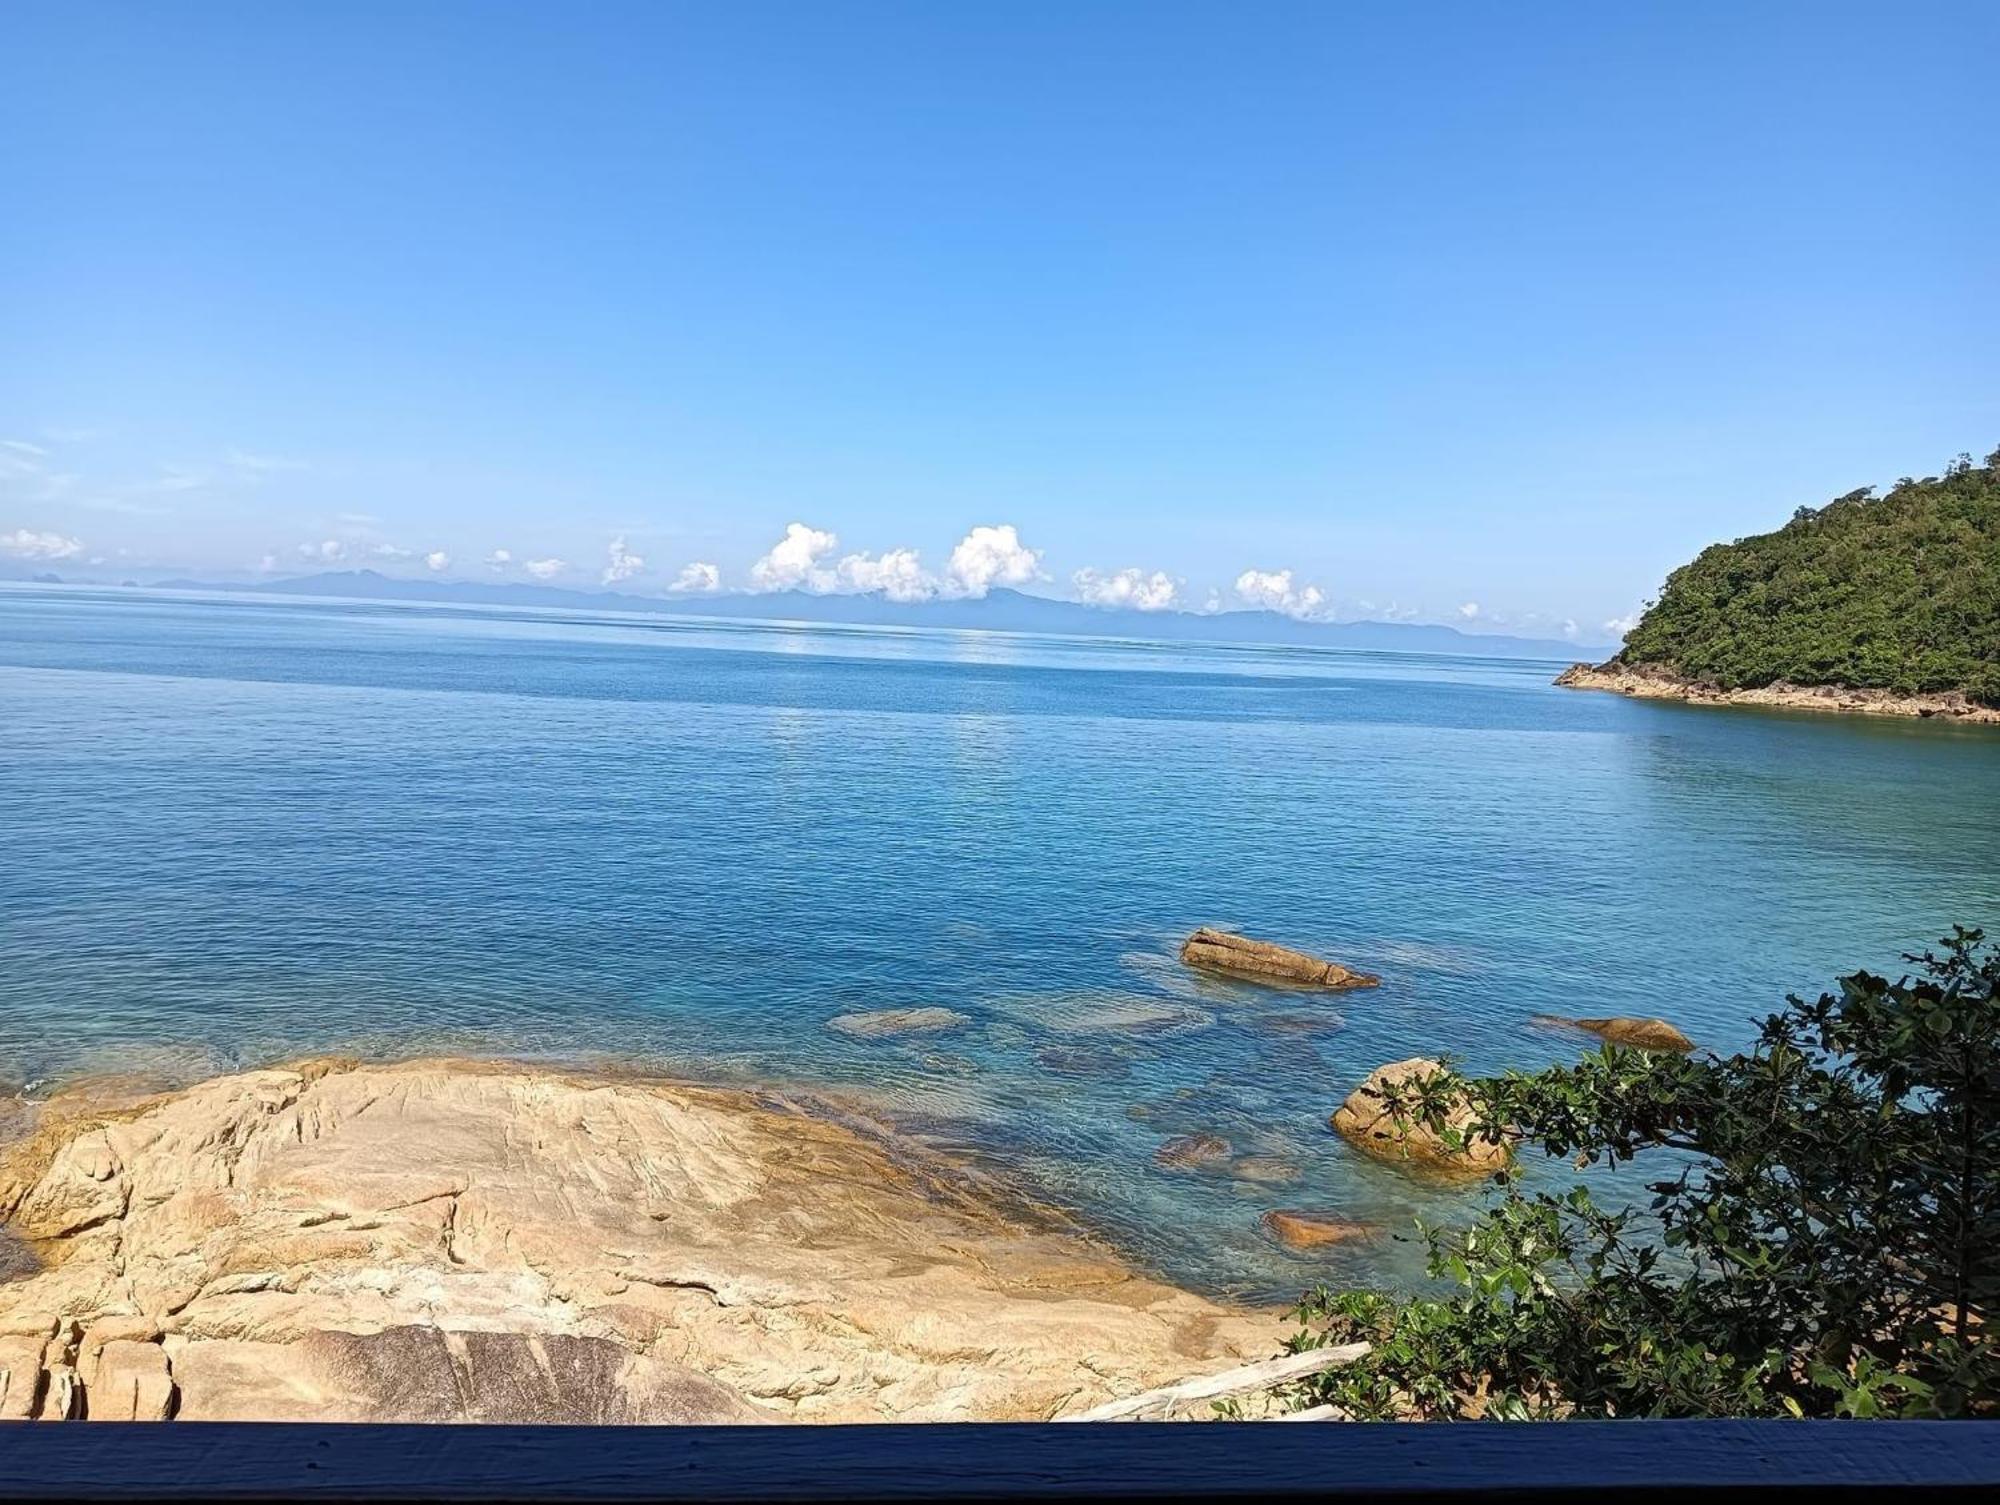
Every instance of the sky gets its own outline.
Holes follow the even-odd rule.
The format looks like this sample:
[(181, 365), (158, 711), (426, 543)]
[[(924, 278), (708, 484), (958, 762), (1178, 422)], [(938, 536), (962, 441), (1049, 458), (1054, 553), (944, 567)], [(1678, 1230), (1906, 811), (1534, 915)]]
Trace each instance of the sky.
[(1639, 3), (885, 3), (228, 4), (13, 0), (0, 10), (0, 561), (85, 576), (250, 579), (330, 568), (676, 593), (793, 588), (962, 597), (1003, 585), (1145, 609), (1268, 606), (1300, 616), (1404, 618), (1602, 640), (1702, 545), (1778, 526), (1796, 508), (2000, 445), (2000, 113), (1991, 108), (2000, 3)]

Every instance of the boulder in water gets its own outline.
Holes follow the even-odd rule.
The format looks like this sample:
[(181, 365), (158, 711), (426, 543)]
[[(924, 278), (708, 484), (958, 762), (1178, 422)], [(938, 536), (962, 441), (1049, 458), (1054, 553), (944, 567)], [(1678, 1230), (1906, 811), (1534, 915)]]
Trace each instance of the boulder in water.
[(1675, 1026), (1658, 1018), (1611, 1017), (1607, 1018), (1583, 1018), (1575, 1021), (1577, 1027), (1592, 1033), (1612, 1043), (1650, 1051), (1688, 1053), (1695, 1049), (1694, 1042)]
[(1186, 965), (1250, 981), (1341, 990), (1379, 986), (1380, 978), (1282, 946), (1204, 927), (1195, 931), (1182, 945), (1180, 956)]
[(1431, 1077), (1444, 1074), (1445, 1068), (1434, 1059), (1415, 1057), (1377, 1068), (1332, 1116), (1331, 1125), (1351, 1143), (1371, 1155), (1445, 1173), (1483, 1175), (1502, 1168), (1512, 1152), (1507, 1143), (1484, 1137), (1470, 1137), (1476, 1119), (1469, 1104), (1457, 1103), (1445, 1117), (1445, 1126), (1466, 1137), (1462, 1147), (1454, 1146), (1427, 1124), (1414, 1120), (1400, 1121), (1389, 1109), (1386, 1090), (1407, 1085), (1413, 1087)]
[(1675, 1026), (1659, 1018), (1612, 1017), (1572, 1019), (1561, 1016), (1541, 1015), (1535, 1017), (1538, 1023), (1577, 1029), (1595, 1034), (1611, 1043), (1647, 1051), (1687, 1053), (1696, 1049), (1694, 1042)]

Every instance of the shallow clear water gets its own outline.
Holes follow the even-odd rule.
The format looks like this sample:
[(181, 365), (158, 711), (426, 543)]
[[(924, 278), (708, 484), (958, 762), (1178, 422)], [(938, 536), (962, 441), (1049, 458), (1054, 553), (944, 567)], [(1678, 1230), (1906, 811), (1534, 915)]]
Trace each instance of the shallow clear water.
[[(1270, 1206), (1323, 1209), (1400, 1226), (1471, 1205), (1347, 1152), (1324, 1119), (1367, 1069), (1415, 1053), (1455, 1052), (1474, 1068), (1543, 1064), (1582, 1047), (1531, 1023), (1534, 1014), (1662, 1014), (1714, 1046), (1736, 1047), (1780, 997), (1861, 965), (1885, 970), (1951, 922), (2000, 922), (2000, 734), (1921, 723), (1696, 709), (1552, 689), (1546, 663), (69, 591), (0, 587), (0, 1080), (137, 1066), (188, 1074), (316, 1050), (470, 1050), (635, 1057), (674, 1069), (856, 1087), (916, 1132), (980, 1153), (1177, 1278), (1258, 1297), (1290, 1293), (1315, 1279), (1402, 1278), (1413, 1251), (1390, 1243), (1301, 1258), (1268, 1245), (1256, 1220)], [(1188, 976), (1173, 958), (1179, 938), (1201, 922), (1237, 927), (1382, 973), (1381, 990), (1340, 996), (1269, 992)], [(1160, 1170), (1151, 1155), (1166, 1136), (1201, 1129), (1298, 1166), (1286, 1187)], [(860, 1042), (825, 1027), (843, 1011), (933, 1003), (973, 1021), (948, 1036)]]

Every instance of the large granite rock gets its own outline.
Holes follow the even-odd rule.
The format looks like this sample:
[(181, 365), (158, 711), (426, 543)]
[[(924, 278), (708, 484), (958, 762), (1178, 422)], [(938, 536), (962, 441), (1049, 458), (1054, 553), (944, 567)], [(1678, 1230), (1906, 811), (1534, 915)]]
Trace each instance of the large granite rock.
[(1252, 981), (1339, 990), (1379, 986), (1379, 977), (1349, 970), (1344, 966), (1278, 945), (1204, 927), (1194, 932), (1183, 944), (1180, 955), (1183, 962), (1194, 967)]
[(1273, 1350), (1277, 1323), (1137, 1276), (1049, 1216), (1000, 1206), (969, 1174), (784, 1101), (728, 1091), (469, 1062), (363, 1067), (339, 1064), (251, 1072), (136, 1102), (57, 1100), (0, 1159), (0, 1216), (36, 1257), (32, 1271), (0, 1284), (0, 1417), (534, 1421), (883, 1420), (1052, 1417)]
[[(1390, 1110), (1385, 1089), (1419, 1083), (1446, 1070), (1434, 1059), (1416, 1057), (1378, 1067), (1332, 1116), (1332, 1126), (1354, 1145), (1372, 1155), (1427, 1170), (1453, 1174), (1486, 1175), (1504, 1166), (1511, 1150), (1503, 1141), (1469, 1136), (1459, 1149), (1424, 1122), (1399, 1120)], [(1468, 1137), (1475, 1120), (1470, 1107), (1460, 1102), (1444, 1117), (1446, 1127)]]

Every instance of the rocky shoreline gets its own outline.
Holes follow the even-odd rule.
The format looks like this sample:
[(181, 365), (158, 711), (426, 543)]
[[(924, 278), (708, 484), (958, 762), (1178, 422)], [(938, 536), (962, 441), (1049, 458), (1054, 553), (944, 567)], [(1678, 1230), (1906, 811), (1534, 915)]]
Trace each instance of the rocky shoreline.
[(1801, 686), (1782, 682), (1765, 687), (1728, 690), (1688, 679), (1664, 665), (1626, 665), (1613, 661), (1602, 665), (1574, 664), (1553, 682), (1567, 688), (1611, 691), (1639, 698), (1675, 700), (1690, 704), (1815, 711), (1946, 720), (1964, 724), (2000, 725), (2000, 708), (1979, 705), (1958, 691), (1908, 695), (1885, 690), (1840, 686)]
[(228, 1076), (164, 1094), (85, 1082), (40, 1104), (0, 1148), (0, 1222), (13, 1246), (0, 1287), (0, 1418), (647, 1422), (1049, 1419), (1276, 1351), (1283, 1333), (1273, 1315), (1219, 1304), (1136, 1273), (1076, 1231), (985, 1193), (953, 1168), (777, 1095), (498, 1063), (448, 1060), (379, 1065), (325, 1060)]

